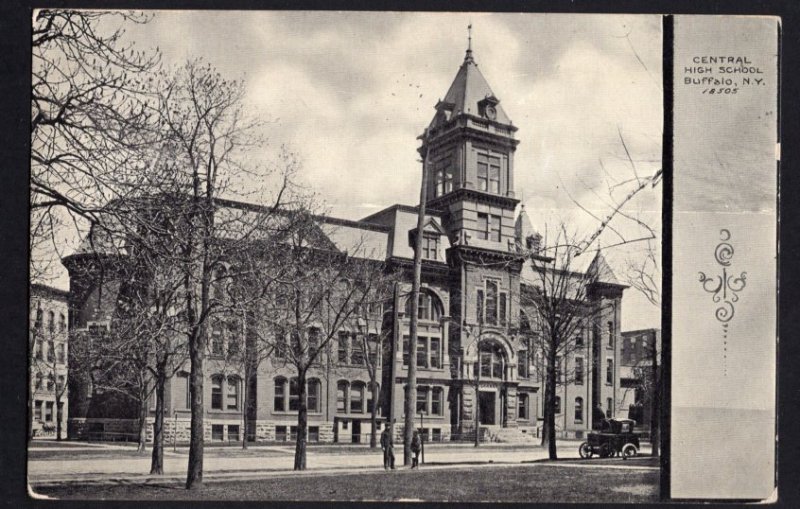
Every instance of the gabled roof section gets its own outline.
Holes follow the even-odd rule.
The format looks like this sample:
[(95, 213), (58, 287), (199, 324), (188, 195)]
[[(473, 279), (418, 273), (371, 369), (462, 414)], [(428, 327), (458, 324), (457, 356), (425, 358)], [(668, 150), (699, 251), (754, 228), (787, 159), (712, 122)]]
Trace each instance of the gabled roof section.
[[(423, 233), (432, 233), (440, 235), (446, 235), (446, 232), (438, 222), (432, 217), (428, 217), (423, 227)], [(413, 230), (416, 231), (416, 226)]]
[[(479, 115), (479, 108), (478, 103), (487, 98), (497, 99), (475, 62), (471, 50), (467, 50), (467, 54), (454, 79), (444, 99), (436, 105), (439, 111), (432, 121), (430, 127), (434, 127), (461, 114)], [(502, 124), (510, 124), (511, 122), (500, 104), (495, 104), (496, 116), (495, 121)]]
[(598, 251), (588, 268), (587, 273), (591, 279), (595, 282), (624, 286), (626, 286), (619, 281), (603, 255)]

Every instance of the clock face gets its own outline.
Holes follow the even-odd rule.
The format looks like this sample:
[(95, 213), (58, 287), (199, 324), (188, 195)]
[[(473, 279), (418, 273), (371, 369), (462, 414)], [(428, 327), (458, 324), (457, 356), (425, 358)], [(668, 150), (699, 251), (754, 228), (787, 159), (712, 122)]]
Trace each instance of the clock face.
[(488, 119), (495, 120), (496, 118), (497, 113), (495, 107), (491, 105), (487, 105), (485, 109), (485, 113)]

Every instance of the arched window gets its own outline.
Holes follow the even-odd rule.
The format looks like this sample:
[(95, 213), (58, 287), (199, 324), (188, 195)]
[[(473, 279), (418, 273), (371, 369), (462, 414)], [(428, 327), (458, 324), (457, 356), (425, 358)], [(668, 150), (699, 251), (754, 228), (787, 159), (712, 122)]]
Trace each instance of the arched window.
[(352, 384), (350, 394), (350, 413), (364, 413), (364, 393), (365, 385), (360, 382), (356, 382)]
[(240, 381), (239, 377), (235, 376), (229, 376), (227, 380), (226, 397), (226, 409), (231, 410), (235, 410), (239, 409), (239, 400), (240, 402), (239, 393)]
[(55, 317), (55, 313), (53, 311), (49, 311), (48, 314), (48, 322), (47, 326), (50, 333), (54, 332), (56, 325)]
[(300, 389), (297, 377), (293, 377), (289, 383), (289, 411), (298, 411), (300, 407)]
[(50, 340), (48, 340), (47, 345), (47, 361), (51, 363), (55, 361), (55, 345), (54, 341)]
[(349, 386), (348, 382), (343, 380), (339, 380), (337, 384), (337, 412), (346, 413), (348, 407), (347, 398), (347, 394)]
[(43, 376), (40, 372), (36, 374), (36, 379), (35, 388), (38, 390), (42, 388), (43, 382)]
[(307, 408), (309, 412), (314, 412), (316, 413), (321, 412), (320, 401), (321, 384), (320, 380), (316, 379), (308, 379), (307, 398)]
[[(505, 362), (502, 349), (498, 344), (483, 342), (480, 346), (480, 355), (479, 359), (480, 365), (480, 373), (481, 377), (492, 378), (504, 378), (504, 368)], [(476, 371), (479, 366), (475, 366)]]
[(37, 308), (35, 321), (34, 328), (38, 330), (42, 328), (43, 323), (43, 311), (41, 308)]
[(286, 400), (285, 393), (287, 381), (286, 378), (281, 377), (277, 377), (274, 381), (274, 411), (281, 411), (281, 412), (286, 410), (285, 402)]
[[(441, 318), (443, 310), (442, 303), (433, 293), (428, 290), (422, 289), (419, 295), (418, 318), (419, 320), (430, 321), (437, 321)], [(413, 296), (409, 296), (406, 302), (406, 306), (405, 313), (410, 317), (413, 304)]]
[(64, 332), (66, 329), (66, 318), (64, 314), (60, 312), (59, 319), (59, 332)]
[(189, 386), (189, 373), (185, 372), (179, 372), (174, 380), (174, 390), (173, 390), (175, 405), (175, 409), (188, 409), (191, 407)]
[(222, 390), (223, 381), (223, 377), (220, 375), (214, 375), (211, 379), (211, 408), (221, 410), (222, 408), (223, 388)]
[(583, 399), (580, 397), (575, 397), (574, 418), (575, 423), (583, 423)]
[(529, 410), (528, 405), (529, 398), (528, 394), (520, 393), (518, 396), (518, 419), (523, 420), (527, 420), (530, 418), (528, 410)]

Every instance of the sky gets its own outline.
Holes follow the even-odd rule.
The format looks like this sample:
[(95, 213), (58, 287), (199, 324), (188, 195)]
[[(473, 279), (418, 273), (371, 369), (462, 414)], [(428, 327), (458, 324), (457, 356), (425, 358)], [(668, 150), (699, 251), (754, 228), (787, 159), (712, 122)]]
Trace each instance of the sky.
[[(609, 185), (640, 175), (650, 175), (660, 167), (662, 124), (661, 52), (661, 19), (651, 16), (454, 13), (161, 11), (147, 24), (129, 27), (125, 36), (140, 49), (159, 47), (164, 67), (177, 67), (188, 58), (202, 57), (228, 77), (246, 80), (248, 112), (265, 121), (266, 149), (252, 154), (253, 160), (274, 158), (281, 146), (287, 146), (301, 161), (300, 179), (318, 194), (331, 216), (359, 219), (394, 203), (417, 204), (421, 173), (417, 138), (432, 119), (436, 101), (444, 96), (463, 59), (467, 44), (467, 25), (472, 24), (472, 48), (476, 62), (518, 131), (519, 146), (515, 156), (515, 188), (535, 228), (543, 232), (563, 219), (582, 236), (597, 227), (597, 219), (576, 207), (575, 201), (599, 218), (609, 213)], [(630, 289), (623, 300), (623, 330), (660, 326), (660, 311)], [(660, 230), (661, 188), (642, 191), (625, 210)], [(613, 268), (622, 267), (628, 258), (642, 254), (643, 242), (606, 251)], [(628, 239), (642, 233), (634, 220), (616, 218), (615, 229)], [(620, 240), (610, 230), (601, 236), (599, 246), (609, 246)]]

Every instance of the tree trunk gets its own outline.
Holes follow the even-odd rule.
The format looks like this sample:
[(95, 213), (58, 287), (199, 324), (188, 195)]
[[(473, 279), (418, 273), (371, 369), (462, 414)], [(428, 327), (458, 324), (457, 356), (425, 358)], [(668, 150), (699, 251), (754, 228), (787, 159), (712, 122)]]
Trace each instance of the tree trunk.
[(147, 441), (146, 432), (147, 427), (148, 405), (148, 401), (146, 397), (142, 396), (139, 403), (139, 419), (138, 442), (137, 452), (142, 453), (146, 452), (146, 445)]
[[(651, 397), (651, 412), (650, 419), (651, 435), (650, 439), (651, 443), (651, 456), (656, 457), (660, 455), (660, 429), (659, 425), (661, 401), (661, 379), (660, 366), (654, 365), (653, 370), (654, 386)], [(657, 357), (654, 356), (654, 362), (657, 362)]]
[(63, 412), (61, 401), (62, 396), (58, 393), (58, 388), (57, 386), (55, 395), (56, 417), (56, 441), (61, 441)]
[(371, 413), (371, 424), (372, 426), (370, 440), (370, 448), (377, 448), (377, 413), (379, 406), (379, 394), (378, 386), (374, 379), (373, 379), (371, 388), (372, 392), (372, 397), (373, 405)]
[(190, 430), (190, 442), (186, 486), (186, 490), (199, 487), (202, 483), (204, 443), (204, 433), (203, 368), (204, 354), (203, 333), (199, 325), (194, 332), (189, 345), (191, 366), (190, 373), (190, 391), (191, 407)]
[(552, 354), (548, 360), (547, 377), (545, 391), (545, 405), (544, 414), (543, 441), (542, 445), (547, 445), (549, 459), (553, 460), (557, 459), (555, 424), (556, 369), (555, 366), (555, 356)]
[(307, 415), (306, 392), (306, 376), (305, 372), (301, 372), (298, 377), (299, 401), (298, 424), (294, 465), (294, 470), (306, 470), (306, 453), (307, 431)]
[(247, 423), (248, 397), (248, 393), (247, 389), (249, 380), (249, 368), (245, 365), (245, 373), (242, 382), (242, 428), (241, 426), (242, 434), (242, 449), (247, 449), (247, 436), (248, 432)]
[(154, 439), (152, 453), (150, 474), (163, 475), (164, 437), (164, 411), (165, 383), (166, 375), (164, 372), (166, 366), (159, 366), (159, 372), (157, 376), (156, 387), (156, 412), (154, 426)]

